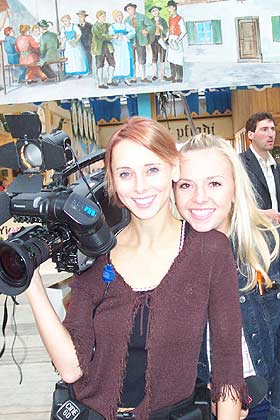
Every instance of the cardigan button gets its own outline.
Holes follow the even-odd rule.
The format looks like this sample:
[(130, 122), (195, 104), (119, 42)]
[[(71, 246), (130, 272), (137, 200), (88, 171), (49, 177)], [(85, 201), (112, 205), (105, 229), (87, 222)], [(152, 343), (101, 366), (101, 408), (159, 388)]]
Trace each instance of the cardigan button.
[(280, 292), (277, 292), (277, 296), (276, 294), (277, 299), (280, 299)]
[(246, 302), (246, 298), (243, 294), (242, 297), (241, 295), (239, 299), (241, 304)]

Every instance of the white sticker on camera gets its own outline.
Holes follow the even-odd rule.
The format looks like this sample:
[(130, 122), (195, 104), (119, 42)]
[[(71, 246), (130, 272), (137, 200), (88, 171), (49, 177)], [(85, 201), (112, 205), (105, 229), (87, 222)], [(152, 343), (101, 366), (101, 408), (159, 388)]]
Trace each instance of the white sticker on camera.
[(61, 420), (73, 420), (77, 419), (77, 418), (81, 412), (81, 411), (77, 406), (77, 405), (70, 400), (68, 400), (62, 405), (56, 413), (57, 418)]

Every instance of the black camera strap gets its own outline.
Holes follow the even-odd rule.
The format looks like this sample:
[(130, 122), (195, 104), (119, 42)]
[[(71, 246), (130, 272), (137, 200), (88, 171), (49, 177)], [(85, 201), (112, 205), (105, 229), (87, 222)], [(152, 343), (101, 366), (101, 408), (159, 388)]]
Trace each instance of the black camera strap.
[(14, 347), (16, 340), (18, 336), (17, 326), (15, 316), (16, 306), (19, 305), (19, 304), (14, 296), (6, 296), (5, 298), (4, 305), (3, 315), (2, 328), (1, 328), (3, 339), (3, 343), (2, 347), (0, 351), (0, 357), (1, 359), (4, 354), (6, 349), (6, 329), (9, 317), (8, 306), (8, 298), (10, 297), (12, 299), (13, 303), (12, 318), (13, 322), (14, 334), (14, 338), (12, 343), (11, 352), (12, 358), (19, 371), (20, 378), (19, 383), (20, 384), (22, 383), (23, 377), (22, 370), (20, 365), (15, 358), (14, 353)]
[(8, 296), (6, 296), (4, 303), (3, 319), (2, 323), (2, 327), (3, 343), (0, 353), (0, 358), (2, 357), (5, 351), (6, 345), (6, 328), (8, 320), (8, 313), (7, 304)]

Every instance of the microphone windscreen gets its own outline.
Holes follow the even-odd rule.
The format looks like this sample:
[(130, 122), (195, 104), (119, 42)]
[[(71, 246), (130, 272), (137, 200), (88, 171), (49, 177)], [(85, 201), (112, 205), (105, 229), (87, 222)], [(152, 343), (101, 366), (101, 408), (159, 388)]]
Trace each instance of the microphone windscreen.
[(11, 200), (7, 193), (4, 192), (0, 192), (0, 225), (4, 224), (7, 221), (12, 217), (12, 214), (10, 212), (10, 208)]
[(249, 408), (253, 408), (262, 402), (267, 394), (268, 390), (268, 383), (266, 379), (260, 376), (254, 375), (256, 376), (250, 376), (244, 379), (247, 385), (249, 398), (248, 405), (249, 403)]

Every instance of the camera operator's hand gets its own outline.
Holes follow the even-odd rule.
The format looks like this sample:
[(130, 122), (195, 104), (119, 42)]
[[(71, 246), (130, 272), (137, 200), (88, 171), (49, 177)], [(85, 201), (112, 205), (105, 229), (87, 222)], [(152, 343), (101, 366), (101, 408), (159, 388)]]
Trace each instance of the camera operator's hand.
[(24, 293), (27, 297), (32, 309), (35, 320), (41, 337), (54, 365), (64, 381), (68, 383), (72, 383), (76, 381), (82, 376), (82, 372), (80, 368), (75, 349), (70, 334), (63, 325), (52, 306), (45, 289), (39, 269), (35, 269), (30, 285)]
[(41, 266), (37, 267), (34, 271), (33, 275), (32, 280), (34, 279), (37, 280), (35, 279), (39, 280), (38, 279), (42, 280), (42, 278), (40, 274), (40, 267)]
[(39, 267), (34, 270), (34, 271), (29, 287), (26, 289), (25, 294), (29, 300), (31, 294), (36, 291), (36, 288), (41, 287), (44, 289), (43, 283), (42, 280), (42, 276), (41, 278)]

